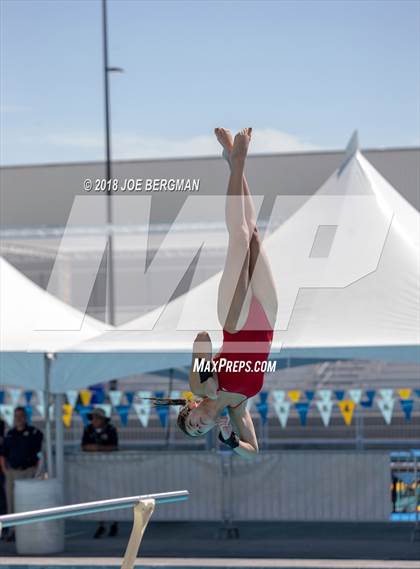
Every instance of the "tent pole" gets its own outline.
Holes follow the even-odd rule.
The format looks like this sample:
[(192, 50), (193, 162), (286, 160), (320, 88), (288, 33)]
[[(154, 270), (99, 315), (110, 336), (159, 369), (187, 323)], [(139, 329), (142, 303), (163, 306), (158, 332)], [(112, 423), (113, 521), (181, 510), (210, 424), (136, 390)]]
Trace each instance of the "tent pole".
[(51, 362), (53, 358), (53, 354), (46, 353), (44, 356), (44, 366), (45, 370), (44, 385), (44, 402), (45, 424), (45, 433), (46, 455), (46, 471), (49, 478), (53, 478), (52, 444), (50, 415), (49, 411), (50, 395), (50, 376)]
[[(169, 448), (170, 444), (171, 428), (171, 406), (169, 406), (168, 409), (167, 421), (166, 434), (166, 445), (165, 443), (166, 448)], [(169, 374), (168, 397), (171, 397), (171, 395), (173, 388), (173, 368), (169, 368)]]
[(55, 397), (55, 467), (56, 477), (60, 483), (64, 481), (64, 427), (62, 418), (62, 414), (64, 399), (63, 394), (56, 394)]

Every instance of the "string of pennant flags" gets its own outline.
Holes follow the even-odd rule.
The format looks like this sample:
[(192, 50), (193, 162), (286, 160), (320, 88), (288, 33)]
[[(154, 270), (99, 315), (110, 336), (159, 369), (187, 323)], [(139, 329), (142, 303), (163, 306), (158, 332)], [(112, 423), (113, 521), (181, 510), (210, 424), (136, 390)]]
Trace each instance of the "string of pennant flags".
[[(383, 389), (360, 389), (338, 390), (328, 389), (306, 390), (284, 390), (278, 389), (261, 392), (247, 403), (249, 409), (254, 407), (259, 414), (263, 425), (267, 422), (270, 410), (274, 411), (282, 427), (286, 427), (292, 412), (296, 412), (302, 425), (306, 425), (309, 415), (314, 412), (320, 417), (325, 427), (329, 426), (334, 409), (338, 409), (345, 424), (351, 426), (356, 408), (372, 409), (375, 405), (379, 409), (386, 424), (390, 424), (399, 405), (406, 420), (410, 422), (415, 405), (420, 406), (420, 389), (404, 388), (385, 388)], [(123, 426), (128, 424), (129, 415), (133, 410), (143, 428), (148, 426), (152, 412), (156, 412), (163, 428), (167, 425), (170, 409), (165, 406), (153, 406), (150, 398), (159, 398), (167, 396), (164, 391), (152, 391), (148, 390), (134, 391), (106, 390), (101, 387), (78, 390), (70, 390), (66, 392), (66, 403), (63, 404), (62, 417), (64, 425), (69, 429), (75, 413), (79, 415), (86, 425), (89, 420), (89, 415), (95, 407), (102, 408), (106, 416), (110, 418), (114, 412), (118, 415)], [(44, 393), (40, 391), (27, 391), (17, 388), (0, 389), (0, 416), (8, 425), (12, 427), (14, 409), (19, 405), (24, 406), (29, 422), (36, 413), (45, 419), (46, 413), (44, 401)], [(176, 398), (193, 399), (193, 394), (189, 391), (171, 391), (170, 397)], [(50, 418), (53, 419), (54, 409), (52, 404), (49, 409)]]

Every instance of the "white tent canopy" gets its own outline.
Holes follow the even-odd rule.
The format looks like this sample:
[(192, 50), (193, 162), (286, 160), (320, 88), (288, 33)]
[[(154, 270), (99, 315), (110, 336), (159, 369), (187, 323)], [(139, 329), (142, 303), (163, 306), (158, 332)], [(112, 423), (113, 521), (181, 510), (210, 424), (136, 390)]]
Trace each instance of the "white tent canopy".
[[(87, 316), (53, 296), (35, 284), (5, 260), (0, 257), (0, 381), (4, 384), (9, 384), (36, 389), (43, 389), (45, 380), (45, 367), (44, 354), (62, 351), (102, 333), (109, 327), (99, 321)], [(52, 326), (53, 322), (59, 323), (60, 330), (54, 329), (58, 326)]]
[[(279, 293), (278, 327), (273, 342), (272, 357), (356, 358), (419, 362), (419, 237), (420, 232), (419, 213), (386, 181), (358, 151), (357, 138), (352, 138), (344, 163), (307, 202), (264, 242), (272, 266)], [(221, 344), (221, 333), (216, 311), (219, 273), (179, 298), (115, 330), (93, 337), (68, 351), (59, 354), (52, 369), (52, 390), (60, 391), (131, 374), (190, 364), (192, 343), (198, 330), (206, 329), (210, 332), (215, 350)]]

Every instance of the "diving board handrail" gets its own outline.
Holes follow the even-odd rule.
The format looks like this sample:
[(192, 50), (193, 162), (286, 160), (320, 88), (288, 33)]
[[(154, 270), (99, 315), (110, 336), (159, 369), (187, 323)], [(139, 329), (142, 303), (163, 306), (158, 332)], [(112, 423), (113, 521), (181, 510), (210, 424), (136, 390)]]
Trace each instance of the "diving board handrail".
[(171, 503), (187, 500), (189, 495), (187, 490), (169, 492), (118, 498), (56, 507), (0, 516), (0, 527), (4, 528), (14, 526), (44, 521), (48, 521), (81, 515), (126, 508), (131, 507), (145, 500), (154, 500), (156, 504)]

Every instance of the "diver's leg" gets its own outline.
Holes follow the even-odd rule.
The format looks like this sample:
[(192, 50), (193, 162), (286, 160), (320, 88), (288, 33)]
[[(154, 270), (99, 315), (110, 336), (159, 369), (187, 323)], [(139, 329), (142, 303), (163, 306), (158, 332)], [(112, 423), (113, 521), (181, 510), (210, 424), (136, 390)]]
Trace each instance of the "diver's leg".
[(253, 199), (247, 182), (244, 175), (243, 184), (243, 190), (245, 194), (245, 202), (248, 206), (247, 212), (249, 212), (248, 226), (250, 227), (250, 261), (249, 265), (250, 269), (250, 282), (253, 293), (262, 305), (273, 328), (276, 320), (278, 306), (277, 291), (270, 263), (267, 255), (264, 249), (263, 241), (260, 237), (256, 221), (255, 210), (253, 204)]
[[(264, 249), (263, 244), (260, 238), (257, 226), (257, 218), (252, 197), (245, 175), (243, 175), (242, 184), (242, 191), (244, 198), (244, 212), (250, 237), (251, 235), (249, 249), (250, 253), (249, 260), (249, 278), (253, 294), (254, 294), (262, 305), (270, 322), (274, 327), (277, 311), (277, 295), (276, 288), (270, 264)], [(215, 133), (224, 150), (223, 155), (231, 169), (231, 154), (233, 146), (233, 139), (231, 133), (227, 129), (217, 128)]]
[(278, 304), (277, 291), (270, 263), (264, 248), (263, 242), (260, 238), (257, 227), (255, 227), (251, 240), (250, 247), (250, 281), (252, 292), (261, 304), (273, 329), (276, 321), (277, 316)]
[[(244, 213), (250, 236), (252, 235), (257, 222), (257, 218), (252, 197), (250, 193), (247, 181), (245, 175), (243, 175), (242, 184), (242, 194), (244, 197)], [(231, 169), (231, 154), (233, 146), (233, 137), (229, 129), (217, 128), (215, 130), (216, 137), (223, 148), (223, 156)]]
[(249, 129), (245, 129), (236, 135), (231, 155), (231, 170), (227, 192), (225, 215), (229, 237), (227, 254), (223, 274), (219, 285), (218, 302), (218, 314), (221, 325), (229, 332), (236, 332), (246, 319), (248, 313), (250, 301), (249, 280), (249, 261), (250, 257), (249, 244), (250, 236), (246, 219), (242, 190), (242, 184), (245, 162), (250, 136)]

